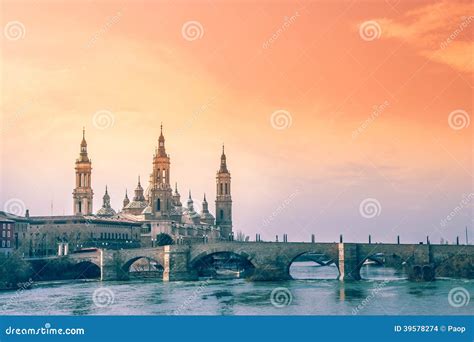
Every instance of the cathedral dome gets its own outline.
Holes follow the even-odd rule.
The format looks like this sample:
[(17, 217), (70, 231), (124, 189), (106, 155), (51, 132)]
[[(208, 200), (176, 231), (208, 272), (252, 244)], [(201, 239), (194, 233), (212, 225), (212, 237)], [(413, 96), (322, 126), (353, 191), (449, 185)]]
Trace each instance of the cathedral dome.
[(140, 209), (146, 208), (148, 204), (147, 203), (146, 201), (134, 201), (136, 200), (132, 201), (124, 208), (127, 209), (133, 209), (142, 208)]
[(115, 210), (113, 208), (109, 207), (103, 207), (97, 211), (97, 216), (115, 216), (116, 214)]
[(101, 208), (101, 209), (98, 210), (97, 215), (98, 216), (112, 216), (116, 215), (116, 214), (115, 210), (111, 207), (110, 202), (110, 196), (109, 196), (107, 187), (106, 185), (105, 193), (103, 197), (103, 204)]

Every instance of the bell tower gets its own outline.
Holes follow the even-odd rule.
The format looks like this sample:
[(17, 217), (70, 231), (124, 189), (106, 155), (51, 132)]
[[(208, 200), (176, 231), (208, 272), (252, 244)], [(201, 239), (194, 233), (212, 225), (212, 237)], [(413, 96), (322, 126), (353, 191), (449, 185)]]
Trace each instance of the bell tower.
[(161, 130), (158, 142), (158, 146), (153, 159), (153, 171), (150, 178), (151, 184), (150, 183), (151, 188), (150, 195), (148, 199), (149, 205), (152, 209), (152, 213), (155, 218), (169, 218), (173, 200), (172, 193), (172, 189), (170, 185), (170, 158), (165, 149), (165, 139), (163, 135), (163, 127), (161, 124)]
[(232, 231), (232, 210), (231, 187), (231, 177), (230, 173), (227, 168), (225, 151), (223, 145), (222, 150), (220, 168), (216, 176), (216, 225), (220, 227), (221, 231), (221, 237), (227, 240)]
[(91, 185), (91, 173), (92, 169), (91, 165), (91, 161), (88, 156), (87, 149), (87, 143), (85, 139), (85, 129), (83, 129), (83, 138), (81, 143), (80, 154), (75, 163), (76, 185), (73, 191), (73, 202), (74, 204), (73, 209), (74, 215), (91, 215), (93, 212), (93, 191)]

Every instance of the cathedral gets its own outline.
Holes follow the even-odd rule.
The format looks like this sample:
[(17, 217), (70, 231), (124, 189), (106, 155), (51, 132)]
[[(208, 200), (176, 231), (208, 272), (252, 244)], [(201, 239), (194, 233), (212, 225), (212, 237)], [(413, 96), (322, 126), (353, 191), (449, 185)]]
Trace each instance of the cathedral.
[[(122, 208), (116, 212), (111, 206), (107, 186), (104, 194), (102, 207), (96, 212), (95, 217), (112, 220), (118, 220), (139, 223), (141, 227), (141, 244), (153, 246), (159, 233), (167, 234), (177, 243), (185, 241), (229, 240), (233, 239), (232, 224), (231, 176), (227, 166), (226, 156), (223, 146), (220, 162), (220, 167), (216, 175), (216, 193), (215, 208), (216, 218), (210, 213), (205, 193), (203, 197), (201, 212), (196, 212), (190, 190), (186, 204), (182, 205), (176, 182), (173, 191), (170, 179), (170, 170), (171, 166), (170, 157), (166, 152), (162, 125), (157, 147), (153, 157), (152, 170), (145, 190), (142, 186), (140, 176), (131, 201), (126, 190)], [(73, 191), (74, 215), (79, 216), (93, 216), (93, 192), (91, 179), (92, 173), (92, 163), (88, 156), (86, 139), (84, 130), (80, 150), (80, 154), (75, 164), (76, 186)]]

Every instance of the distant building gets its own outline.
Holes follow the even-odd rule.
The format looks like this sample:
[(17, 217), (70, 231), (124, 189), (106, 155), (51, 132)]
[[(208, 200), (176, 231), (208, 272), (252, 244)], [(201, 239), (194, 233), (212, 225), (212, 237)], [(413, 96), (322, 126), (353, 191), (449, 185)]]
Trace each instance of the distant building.
[(116, 249), (135, 248), (140, 247), (140, 234), (141, 224), (118, 217), (101, 217), (93, 215), (73, 215), (69, 216), (52, 216), (30, 217), (30, 227), (28, 237), (29, 244), (28, 255), (33, 256), (44, 256), (57, 254), (58, 250), (58, 244), (62, 243), (68, 245), (69, 252), (73, 252), (84, 248), (97, 248)]
[(2, 253), (8, 255), (13, 251), (13, 242), (14, 240), (13, 235), (13, 231), (15, 223), (14, 221), (6, 218), (0, 218), (0, 253)]
[[(5, 251), (9, 248), (12, 248), (8, 251), (18, 250), (22, 254), (24, 251), (24, 247), (27, 239), (27, 235), (29, 226), (28, 217), (22, 217), (1, 211), (0, 212), (0, 225), (2, 225), (0, 228), (1, 232), (0, 231), (2, 241), (5, 239), (5, 247), (2, 247), (4, 244), (3, 242), (0, 243), (0, 248), (7, 248)], [(3, 227), (3, 223), (7, 224), (12, 224), (12, 229), (10, 235), (6, 229), (6, 238), (3, 238)], [(28, 210), (26, 214), (28, 216)]]

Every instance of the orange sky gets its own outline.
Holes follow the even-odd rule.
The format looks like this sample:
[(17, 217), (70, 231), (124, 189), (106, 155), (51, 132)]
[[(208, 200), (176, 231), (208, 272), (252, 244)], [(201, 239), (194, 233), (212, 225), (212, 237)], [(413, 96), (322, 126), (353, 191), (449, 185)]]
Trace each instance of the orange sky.
[[(473, 224), (473, 202), (469, 200), (446, 226), (439, 223), (473, 191), (473, 123), (466, 125), (472, 119), (474, 14), (469, 1), (201, 1), (1, 1), (1, 157), (0, 205), (17, 198), (35, 215), (50, 214), (52, 201), (54, 214), (71, 214), (75, 159), (78, 155), (82, 129), (85, 125), (92, 160), (95, 210), (99, 209), (106, 183), (115, 209), (119, 209), (126, 188), (132, 193), (138, 173), (147, 180), (162, 121), (168, 150), (171, 155), (173, 181), (177, 181), (183, 197), (189, 188), (199, 203), (204, 192), (214, 201), (214, 177), (219, 164), (220, 146), (224, 141), (233, 178), (234, 229), (273, 240), (275, 234), (287, 233), (290, 240), (308, 240), (312, 232), (323, 240), (334, 241), (341, 231), (350, 240), (365, 240), (370, 232), (375, 240), (393, 241), (398, 233), (412, 241), (431, 235), (436, 242), (441, 237), (451, 240)], [(363, 218), (359, 211), (359, 204), (366, 198), (376, 198), (382, 210), (376, 218)], [(280, 127), (270, 119), (275, 111), (291, 119), (291, 125)], [(191, 21), (191, 31), (182, 30)]]

